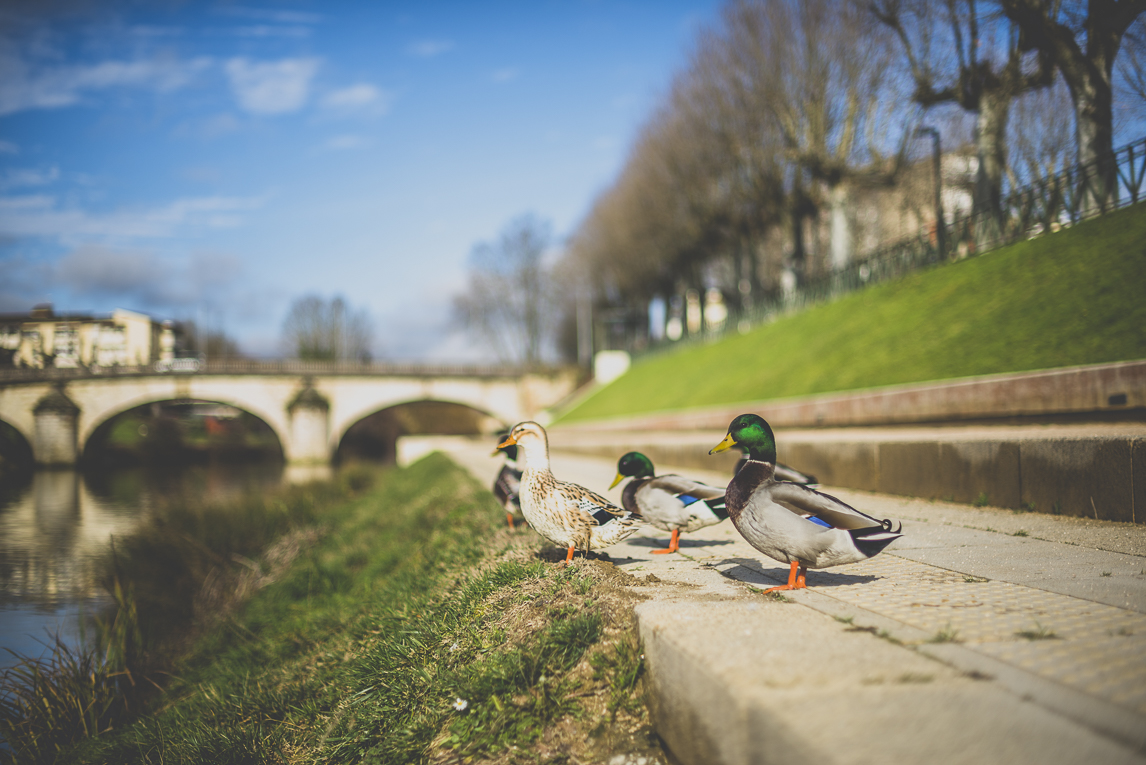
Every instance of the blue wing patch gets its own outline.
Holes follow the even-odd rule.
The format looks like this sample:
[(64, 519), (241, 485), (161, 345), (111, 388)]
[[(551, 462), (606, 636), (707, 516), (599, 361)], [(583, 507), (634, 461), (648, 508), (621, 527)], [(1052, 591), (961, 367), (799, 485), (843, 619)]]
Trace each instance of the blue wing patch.
[(816, 516), (809, 516), (805, 519), (825, 528), (833, 528), (830, 524), (824, 521)]
[(681, 494), (676, 497), (686, 506), (686, 507), (700, 500), (698, 499), (700, 498), (685, 494)]

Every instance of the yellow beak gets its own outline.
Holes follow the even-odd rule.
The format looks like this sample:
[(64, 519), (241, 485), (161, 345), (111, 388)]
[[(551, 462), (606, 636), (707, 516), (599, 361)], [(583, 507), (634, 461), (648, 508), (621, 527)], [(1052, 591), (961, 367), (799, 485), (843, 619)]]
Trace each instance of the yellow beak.
[(504, 448), (511, 445), (515, 445), (517, 443), (512, 434), (509, 434), (502, 442), (498, 444), (494, 452), (494, 456), (499, 451)]
[(709, 453), (710, 455), (724, 451), (738, 444), (729, 432), (720, 443), (711, 449)]
[(623, 481), (626, 476), (625, 476), (618, 472), (615, 479), (609, 487), (609, 490), (613, 488)]
[(499, 447), (492, 451), (490, 455), (492, 457), (496, 457), (501, 451), (500, 445)]

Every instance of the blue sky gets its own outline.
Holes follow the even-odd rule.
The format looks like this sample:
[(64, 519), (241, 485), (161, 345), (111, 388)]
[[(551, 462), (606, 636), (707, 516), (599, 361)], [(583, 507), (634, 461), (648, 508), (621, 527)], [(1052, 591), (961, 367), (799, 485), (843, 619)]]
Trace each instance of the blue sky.
[(559, 237), (570, 233), (594, 199), (615, 177), (636, 132), (685, 60), (697, 27), (715, 20), (720, 4), (712, 1), (568, 2), (187, 3), (8, 3), (0, 16), (0, 311), (25, 310), (35, 303), (52, 301), (58, 310), (107, 312), (123, 306), (164, 318), (191, 318), (236, 337), (245, 351), (258, 355), (279, 354), (279, 331), (290, 301), (304, 293), (341, 294), (373, 317), (379, 357), (472, 360), (482, 355), (450, 322), (450, 297), (464, 285), (466, 260), (475, 242), (493, 239), (507, 221), (527, 211), (551, 220)]

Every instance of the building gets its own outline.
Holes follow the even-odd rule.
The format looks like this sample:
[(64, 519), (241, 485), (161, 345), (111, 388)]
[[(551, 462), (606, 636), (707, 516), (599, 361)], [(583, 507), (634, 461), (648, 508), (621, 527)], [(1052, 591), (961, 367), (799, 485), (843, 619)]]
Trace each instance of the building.
[(0, 314), (0, 366), (43, 368), (94, 368), (124, 366), (149, 366), (159, 362), (170, 362), (175, 358), (178, 329), (172, 321), (159, 322), (144, 314), (117, 308), (109, 317), (84, 314), (56, 314), (50, 304), (42, 304), (25, 314)]

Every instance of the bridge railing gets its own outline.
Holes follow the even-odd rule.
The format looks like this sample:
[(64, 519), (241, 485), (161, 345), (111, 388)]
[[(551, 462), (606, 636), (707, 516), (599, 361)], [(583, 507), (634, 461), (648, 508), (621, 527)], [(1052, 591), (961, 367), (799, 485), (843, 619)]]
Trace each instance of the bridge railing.
[(528, 373), (551, 375), (561, 371), (553, 366), (528, 368), (504, 365), (433, 364), (409, 362), (326, 362), (291, 359), (264, 360), (242, 359), (202, 360), (195, 357), (157, 362), (153, 365), (139, 366), (101, 366), (66, 368), (0, 367), (0, 383), (56, 381), (61, 382), (80, 379), (150, 376), (221, 375), (371, 376), (390, 377), (441, 377), (496, 378), (519, 377)]

